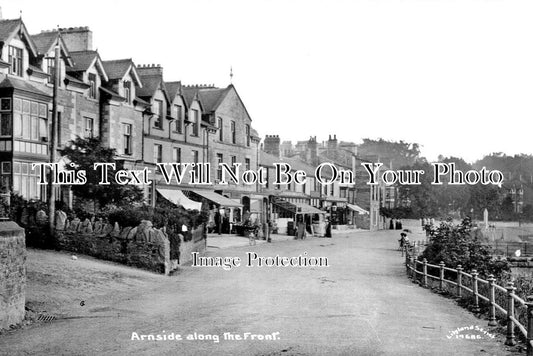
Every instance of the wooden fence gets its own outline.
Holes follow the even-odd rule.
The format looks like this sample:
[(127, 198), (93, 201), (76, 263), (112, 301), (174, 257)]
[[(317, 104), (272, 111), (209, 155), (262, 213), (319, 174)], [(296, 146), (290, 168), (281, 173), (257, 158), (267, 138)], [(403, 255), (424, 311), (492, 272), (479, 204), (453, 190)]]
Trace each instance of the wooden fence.
[[(418, 253), (422, 243), (409, 243), (402, 250), (402, 255), (405, 255), (405, 265), (408, 276), (415, 282), (419, 282), (422, 286), (428, 287), (428, 278), (437, 282), (439, 290), (444, 291), (445, 287), (450, 287), (457, 297), (464, 297), (467, 291), (473, 298), (472, 310), (480, 311), (479, 301), (483, 300), (489, 304), (489, 326), (497, 326), (496, 315), (502, 315), (506, 320), (507, 330), (505, 344), (512, 346), (516, 344), (515, 335), (515, 326), (527, 340), (527, 356), (533, 356), (533, 296), (528, 296), (526, 302), (515, 294), (516, 289), (512, 281), (503, 287), (495, 283), (496, 279), (490, 274), (486, 280), (479, 277), (478, 272), (474, 269), (467, 274), (460, 265), (455, 269), (446, 267), (443, 261), (436, 265), (427, 263), (427, 259), (418, 260)], [(527, 326), (521, 323), (515, 313), (517, 307), (527, 307)], [(506, 301), (505, 305), (498, 304), (497, 293), (502, 293)], [(487, 291), (486, 295), (479, 291), (481, 285)]]

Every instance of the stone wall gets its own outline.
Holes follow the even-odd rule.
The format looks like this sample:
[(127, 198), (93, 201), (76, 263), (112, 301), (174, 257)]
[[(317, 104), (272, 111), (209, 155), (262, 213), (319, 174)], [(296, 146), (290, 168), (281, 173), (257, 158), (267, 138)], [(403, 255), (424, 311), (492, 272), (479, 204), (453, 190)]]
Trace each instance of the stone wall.
[(139, 226), (120, 228), (117, 223), (113, 226), (99, 222), (91, 223), (88, 219), (82, 222), (75, 218), (72, 222), (68, 222), (63, 229), (59, 228), (56, 232), (56, 241), (59, 248), (65, 250), (93, 256), (101, 259), (113, 261), (156, 272), (166, 274), (170, 274), (170, 246), (168, 238), (164, 232), (153, 227), (151, 221), (143, 221)]
[(206, 240), (204, 230), (203, 228), (199, 228), (192, 231), (192, 240), (184, 242), (183, 239), (180, 245), (180, 259), (179, 264), (184, 265), (188, 264), (192, 262), (192, 252), (198, 252), (202, 254), (206, 251)]
[(4, 329), (19, 323), (24, 319), (25, 313), (25, 296), (26, 274), (26, 259), (25, 236), (24, 230), (15, 223), (10, 221), (0, 221), (0, 329)]
[(192, 251), (205, 252), (205, 237), (201, 228), (193, 231), (193, 240), (186, 242), (180, 241), (180, 261), (170, 259), (170, 242), (164, 230), (153, 228), (151, 221), (143, 221), (139, 226), (121, 228), (117, 225), (104, 224), (100, 221), (92, 222), (87, 219), (83, 222), (78, 219), (70, 221), (56, 218), (56, 242), (58, 248), (65, 250), (93, 256), (101, 259), (113, 261), (167, 275), (180, 265), (184, 265), (186, 259), (190, 260)]

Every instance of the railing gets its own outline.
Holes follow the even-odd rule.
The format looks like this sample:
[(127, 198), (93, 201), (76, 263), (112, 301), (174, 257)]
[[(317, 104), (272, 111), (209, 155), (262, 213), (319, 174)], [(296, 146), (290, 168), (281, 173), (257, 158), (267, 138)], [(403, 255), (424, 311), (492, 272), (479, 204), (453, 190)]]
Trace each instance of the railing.
[(507, 241), (496, 240), (485, 244), (485, 245), (490, 246), (493, 250), (495, 254), (500, 255), (504, 255), (508, 257), (516, 256), (515, 253), (518, 249), (520, 252), (520, 256), (524, 257), (529, 256), (533, 256), (533, 246), (528, 242), (519, 242)]
[[(407, 273), (414, 283), (419, 282), (423, 287), (428, 287), (428, 278), (437, 281), (439, 286), (439, 290), (444, 291), (445, 285), (452, 286), (455, 290), (455, 294), (459, 297), (463, 297), (463, 291), (470, 293), (473, 297), (473, 302), (472, 309), (476, 312), (480, 310), (479, 305), (480, 299), (489, 304), (489, 326), (497, 326), (496, 320), (497, 312), (501, 313), (506, 319), (507, 326), (506, 339), (505, 344), (512, 346), (516, 344), (515, 327), (519, 329), (521, 334), (527, 339), (527, 356), (533, 356), (533, 296), (528, 296), (526, 301), (514, 294), (516, 289), (512, 281), (507, 283), (506, 288), (495, 283), (496, 279), (490, 274), (486, 280), (479, 278), (477, 270), (473, 270), (467, 274), (460, 265), (455, 269), (446, 267), (443, 261), (436, 265), (427, 263), (425, 257), (421, 262), (417, 258), (421, 245), (420, 241), (417, 243), (408, 243), (402, 250), (402, 256), (405, 255), (405, 264)], [(523, 325), (515, 315), (515, 306), (517, 302), (519, 306), (526, 306), (527, 310), (527, 325)], [(505, 293), (507, 302), (505, 307), (497, 303), (496, 293)], [(488, 291), (487, 295), (483, 295), (479, 290), (480, 285), (486, 285)], [(446, 272), (456, 276), (455, 280), (446, 279)], [(438, 273), (428, 273), (428, 269), (432, 269)]]

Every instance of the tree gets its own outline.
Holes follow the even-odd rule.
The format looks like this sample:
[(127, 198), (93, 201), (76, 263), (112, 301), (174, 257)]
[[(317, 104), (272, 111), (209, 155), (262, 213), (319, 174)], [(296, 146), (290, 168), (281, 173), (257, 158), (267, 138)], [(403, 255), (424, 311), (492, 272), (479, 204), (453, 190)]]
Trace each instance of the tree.
[(411, 218), (434, 217), (439, 215), (439, 203), (436, 191), (435, 186), (431, 184), (432, 178), (430, 172), (431, 172), (431, 168), (430, 164), (424, 161), (416, 162), (412, 167), (403, 167), (400, 169), (406, 169), (421, 170), (427, 173), (421, 175), (421, 185), (399, 185), (399, 191), (400, 201), (410, 201), (410, 206)]
[(363, 156), (371, 156), (376, 155), (379, 157), (380, 161), (388, 165), (392, 163), (393, 167), (411, 166), (420, 159), (420, 151), (418, 143), (410, 143), (400, 140), (399, 142), (393, 141), (388, 141), (381, 138), (377, 140), (367, 138), (363, 138), (363, 143), (358, 146), (358, 155)]
[[(460, 215), (468, 210), (468, 202), (469, 204), (471, 194), (469, 185), (449, 185), (449, 176), (447, 175), (441, 178), (443, 185), (433, 185), (436, 194), (440, 212), (448, 216)], [(455, 157), (451, 157), (445, 158), (439, 155), (439, 161), (446, 163), (454, 163), (457, 170), (465, 172), (472, 169), (471, 165), (466, 162), (461, 158)]]
[(523, 209), (522, 216), (522, 218), (526, 221), (533, 221), (533, 205), (529, 204), (526, 204)]
[(72, 170), (85, 170), (87, 180), (86, 184), (80, 185), (72, 185), (71, 188), (75, 196), (82, 199), (92, 201), (101, 208), (111, 204), (118, 206), (126, 206), (136, 202), (141, 202), (143, 199), (142, 191), (137, 186), (129, 185), (121, 185), (115, 182), (114, 178), (115, 170), (109, 169), (108, 173), (110, 185), (100, 185), (101, 175), (101, 170), (94, 170), (94, 163), (116, 163), (119, 170), (119, 166), (115, 159), (115, 149), (104, 147), (98, 138), (82, 138), (78, 137), (58, 152), (71, 162), (73, 166), (67, 165), (67, 169)]
[(516, 215), (514, 209), (514, 203), (512, 197), (508, 195), (503, 200), (501, 204), (501, 218), (505, 220), (512, 220), (516, 218)]
[(477, 184), (470, 186), (470, 199), (468, 205), (470, 209), (473, 213), (476, 218), (481, 219), (483, 218), (483, 212), (486, 207), (489, 213), (489, 217), (500, 217), (500, 201), (499, 188), (492, 185), (487, 185)]

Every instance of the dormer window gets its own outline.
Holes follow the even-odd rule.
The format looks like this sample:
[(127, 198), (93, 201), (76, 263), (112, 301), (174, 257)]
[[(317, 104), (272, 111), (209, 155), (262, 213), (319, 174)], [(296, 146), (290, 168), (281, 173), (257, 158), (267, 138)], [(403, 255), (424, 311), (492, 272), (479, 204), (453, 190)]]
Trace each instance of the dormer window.
[(180, 134), (182, 133), (182, 124), (183, 120), (182, 115), (182, 107), (178, 105), (175, 105), (176, 116), (175, 127), (175, 131)]
[(223, 124), (223, 119), (219, 117), (218, 120), (219, 137), (219, 141), (223, 142), (224, 141)]
[(154, 128), (161, 129), (163, 128), (163, 102), (160, 100), (154, 100), (153, 111), (155, 115), (154, 121), (153, 124)]
[(191, 110), (192, 115), (191, 119), (192, 123), (192, 131), (191, 135), (194, 136), (198, 136), (199, 134), (199, 114), (198, 110), (194, 109)]
[(125, 81), (123, 85), (124, 87), (124, 97), (126, 98), (126, 102), (127, 104), (131, 104), (131, 82), (129, 81)]
[(22, 59), (23, 53), (22, 49), (13, 46), (9, 46), (9, 62), (11, 65), (10, 70), (10, 74), (12, 74), (18, 76), (22, 76)]
[(234, 144), (236, 144), (236, 125), (235, 121), (231, 121), (231, 127), (230, 125), (231, 131), (231, 142)]
[(47, 72), (49, 75), (48, 82), (50, 83), (54, 83), (55, 79), (55, 59), (53, 58), (48, 58), (46, 59), (47, 67)]
[(96, 74), (92, 73), (89, 73), (88, 78), (90, 87), (89, 90), (89, 97), (95, 99), (96, 99), (97, 95), (96, 97)]

